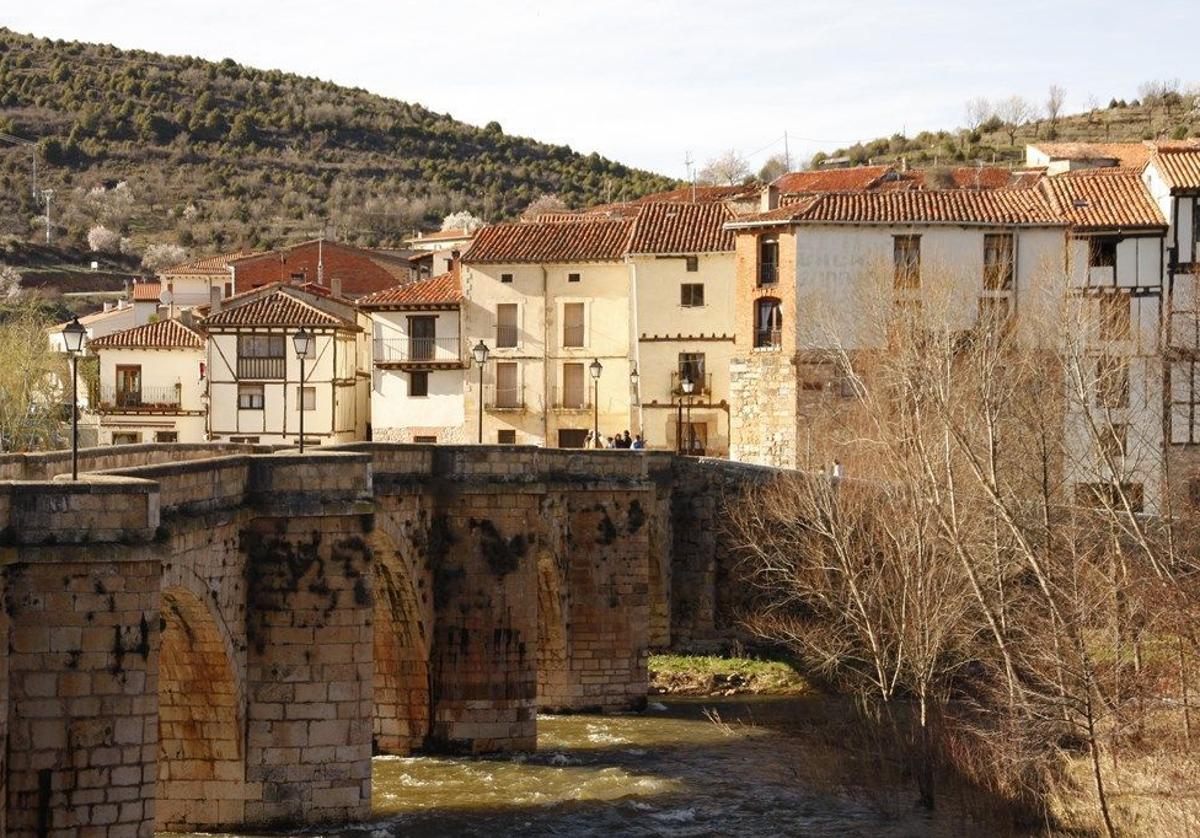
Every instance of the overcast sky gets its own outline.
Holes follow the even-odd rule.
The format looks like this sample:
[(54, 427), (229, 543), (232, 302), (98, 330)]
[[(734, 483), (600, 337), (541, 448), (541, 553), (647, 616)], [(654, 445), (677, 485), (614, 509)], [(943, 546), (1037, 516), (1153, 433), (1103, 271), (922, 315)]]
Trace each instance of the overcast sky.
[(963, 102), (973, 96), (1003, 97), (1017, 93), (1041, 103), (1051, 82), (1067, 88), (1067, 111), (1080, 110), (1091, 94), (1101, 101), (1135, 95), (1139, 82), (1158, 77), (1200, 82), (1200, 52), (1178, 33), (1196, 33), (1200, 18), (1198, 0), (1146, 0), (1134, 4), (1104, 0), (1010, 0), (1004, 3), (955, 0), (817, 2), (740, 0), (598, 0), (421, 0), (293, 0), (270, 2), (255, 0), (59, 0), (53, 4), (10, 2), (0, 12), (0, 24), (26, 33), (215, 59), (229, 58), (260, 68), (280, 68), (414, 102), (478, 125), (497, 119), (506, 131), (560, 143), (682, 178), (686, 152), (701, 162), (732, 146), (758, 166), (781, 147), (786, 130), (794, 157), (896, 132), (955, 127), (963, 122)]

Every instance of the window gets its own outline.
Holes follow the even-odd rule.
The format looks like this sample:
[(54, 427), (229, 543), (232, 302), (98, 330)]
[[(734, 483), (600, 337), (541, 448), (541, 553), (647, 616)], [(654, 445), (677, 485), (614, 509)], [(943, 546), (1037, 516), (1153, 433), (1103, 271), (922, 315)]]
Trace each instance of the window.
[(573, 283), (577, 283), (581, 281), (581, 273), (569, 273), (567, 277), (568, 282)]
[(1144, 494), (1143, 483), (1123, 483), (1116, 485), (1105, 483), (1080, 483), (1075, 485), (1075, 496), (1076, 504), (1083, 507), (1094, 509), (1113, 508), (1119, 510), (1124, 510), (1124, 502), (1128, 501), (1131, 511), (1136, 513), (1143, 511)]
[(755, 302), (754, 343), (755, 348), (777, 348), (781, 346), (782, 326), (782, 317), (780, 300), (773, 298), (762, 298)]
[(984, 287), (989, 290), (1011, 290), (1013, 282), (1014, 268), (1014, 242), (1012, 234), (984, 234)]
[(563, 448), (583, 448), (587, 437), (588, 429), (559, 429), (558, 436), (558, 447)]
[(262, 410), (264, 407), (264, 387), (260, 384), (240, 384), (238, 387), (238, 408), (245, 410)]
[(314, 411), (316, 408), (316, 388), (311, 386), (297, 387), (296, 395), (297, 399), (296, 403), (302, 405), (302, 410), (306, 411)]
[(1171, 443), (1176, 444), (1193, 444), (1200, 443), (1200, 396), (1200, 362), (1185, 360), (1172, 362), (1170, 372), (1171, 416)]
[(680, 382), (690, 380), (694, 386), (693, 393), (698, 394), (706, 391), (705, 364), (705, 353), (688, 353), (679, 353), (677, 374)]
[(436, 341), (436, 316), (408, 316), (409, 352), (409, 359), (415, 361), (426, 361), (431, 360), (435, 357)]
[(1100, 314), (1099, 323), (1099, 335), (1101, 340), (1128, 340), (1131, 333), (1131, 299), (1125, 292), (1104, 293), (1099, 299)]
[(516, 444), (516, 431), (512, 429), (503, 429), (497, 431), (497, 440), (498, 444), (505, 444), (509, 445)]
[(437, 439), (436, 435), (414, 435), (413, 442), (417, 444), (437, 444)]
[(141, 434), (137, 432), (112, 432), (112, 445), (118, 445), (139, 444), (141, 441)]
[(498, 348), (515, 348), (518, 344), (518, 303), (502, 303), (497, 305), (497, 321), (496, 344)]
[(585, 367), (583, 363), (564, 363), (562, 370), (562, 397), (560, 401), (560, 406), (569, 409), (580, 409), (586, 407)]
[(517, 408), (522, 406), (521, 389), (519, 383), (517, 362), (497, 362), (495, 366), (496, 380), (494, 406), (501, 408)]
[(698, 256), (687, 256), (685, 259), (685, 268), (687, 272), (698, 272)]
[(409, 373), (409, 380), (408, 395), (411, 397), (424, 397), (428, 396), (428, 382), (429, 374), (425, 371), (415, 371)]
[(1105, 425), (1101, 425), (1097, 430), (1097, 442), (1102, 464), (1110, 460), (1118, 467), (1127, 453), (1127, 447), (1128, 425), (1121, 423), (1112, 423)]
[(759, 239), (758, 248), (758, 286), (775, 284), (778, 278), (778, 239), (773, 236), (764, 236)]
[(898, 235), (893, 237), (894, 245), (894, 288), (898, 290), (907, 290), (920, 289), (920, 235)]
[(1097, 360), (1096, 371), (1096, 384), (1095, 403), (1097, 407), (1108, 408), (1126, 408), (1129, 403), (1129, 370), (1125, 359), (1113, 356), (1102, 356)]
[(238, 335), (238, 378), (273, 379), (285, 378), (285, 336), (280, 333), (270, 335)]
[(116, 405), (120, 407), (135, 407), (142, 404), (141, 365), (117, 365), (116, 370)]
[(157, 431), (155, 434), (155, 442), (160, 443), (173, 443), (178, 442), (178, 433), (175, 431)]
[(567, 347), (583, 347), (585, 338), (584, 317), (585, 308), (583, 303), (565, 303), (563, 307), (563, 331), (562, 346)]
[(513, 283), (513, 273), (502, 273), (500, 277), (500, 281), (505, 284), (509, 284)]
[(1116, 267), (1118, 239), (1114, 237), (1099, 237), (1089, 240), (1089, 267)]
[(700, 307), (704, 306), (704, 285), (701, 283), (685, 283), (681, 285), (681, 306), (686, 307)]
[(233, 295), (233, 282), (226, 282), (224, 286), (224, 297), (229, 297)]
[[(993, 297), (982, 297), (979, 302), (979, 317), (980, 325), (985, 328), (1001, 326), (1007, 322), (1010, 314), (1010, 300), (1005, 296), (995, 296)], [(918, 301), (904, 301), (908, 302), (920, 302)]]

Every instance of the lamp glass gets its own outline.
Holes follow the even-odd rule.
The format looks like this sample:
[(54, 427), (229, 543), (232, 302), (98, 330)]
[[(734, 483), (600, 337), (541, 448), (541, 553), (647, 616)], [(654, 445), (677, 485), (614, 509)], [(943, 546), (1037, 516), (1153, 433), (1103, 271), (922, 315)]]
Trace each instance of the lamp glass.
[(592, 363), (589, 366), (590, 374), (593, 379), (598, 379), (602, 372), (602, 366), (598, 359), (594, 359)]
[(481, 340), (473, 349), (472, 353), (477, 364), (481, 366), (485, 364), (490, 353), (489, 347)]
[(297, 358), (304, 358), (308, 356), (312, 335), (303, 328), (303, 327), (293, 335), (293, 343)]
[(83, 345), (86, 335), (86, 329), (78, 320), (78, 318), (74, 318), (62, 331), (66, 350), (70, 353), (79, 353), (83, 350)]
[(634, 366), (630, 374), (630, 380), (632, 385), (636, 387), (639, 381), (640, 377), (638, 370), (636, 366)]
[(690, 378), (685, 378), (682, 383), (682, 389), (684, 393), (689, 395), (693, 392), (694, 384)]

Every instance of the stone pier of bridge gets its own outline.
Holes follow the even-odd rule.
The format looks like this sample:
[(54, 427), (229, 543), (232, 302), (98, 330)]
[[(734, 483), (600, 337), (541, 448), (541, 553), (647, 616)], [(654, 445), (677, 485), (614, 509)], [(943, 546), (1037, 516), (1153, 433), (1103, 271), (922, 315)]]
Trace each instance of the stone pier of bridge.
[(729, 554), (719, 527), (720, 500), (771, 473), (713, 461), (687, 461), (660, 454), (363, 443), (301, 454), (241, 446), (133, 446), (84, 452), (81, 480), (64, 480), (61, 454), (0, 457), (1, 650), (0, 657), (0, 834), (135, 836), (166, 830), (285, 827), (360, 820), (370, 815), (371, 756), (380, 753), (482, 753), (536, 748), (537, 711), (584, 712), (639, 708), (645, 701), (647, 652), (655, 646), (717, 642), (730, 631)]

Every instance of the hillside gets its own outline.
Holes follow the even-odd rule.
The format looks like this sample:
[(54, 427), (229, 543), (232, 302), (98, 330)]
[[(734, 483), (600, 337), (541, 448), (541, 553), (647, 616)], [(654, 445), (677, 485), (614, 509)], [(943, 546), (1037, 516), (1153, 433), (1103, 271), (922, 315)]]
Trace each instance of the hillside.
[(924, 131), (910, 138), (899, 134), (817, 154), (813, 160), (814, 165), (829, 157), (849, 157), (853, 164), (897, 162), (902, 156), (913, 166), (973, 163), (1021, 164), (1024, 160), (1026, 143), (1042, 141), (1065, 142), (1079, 141), (1100, 142), (1137, 141), (1151, 139), (1178, 139), (1200, 136), (1200, 101), (1196, 95), (1167, 94), (1142, 101), (1111, 100), (1107, 106), (1097, 106), (1085, 112), (1060, 116), (1054, 123), (1045, 118), (1022, 121), (1011, 132), (1002, 119), (993, 115), (982, 123), (978, 130)]
[[(101, 223), (128, 236), (131, 249), (169, 240), (203, 252), (243, 245), (260, 248), (315, 235), (324, 223), (330, 235), (365, 245), (395, 245), (415, 227), (431, 227), (450, 211), (466, 209), (491, 221), (513, 217), (538, 195), (554, 192), (571, 206), (630, 198), (674, 185), (667, 178), (569, 148), (505, 134), (498, 123), (476, 128), (413, 104), (278, 71), (89, 44), (38, 39), (0, 28), (0, 131), (37, 141), (40, 186), (53, 188), (56, 235), (82, 245), (89, 227)], [(31, 148), (0, 144), (0, 235), (30, 236), (41, 208), (31, 195)], [(110, 188), (122, 180), (128, 184), (119, 196)]]

